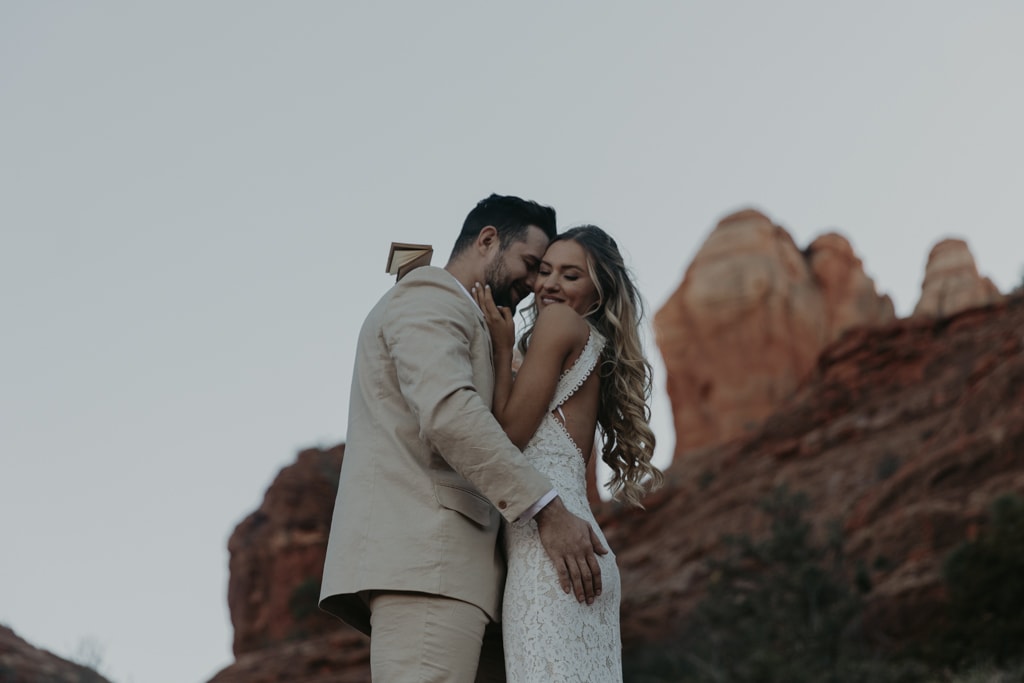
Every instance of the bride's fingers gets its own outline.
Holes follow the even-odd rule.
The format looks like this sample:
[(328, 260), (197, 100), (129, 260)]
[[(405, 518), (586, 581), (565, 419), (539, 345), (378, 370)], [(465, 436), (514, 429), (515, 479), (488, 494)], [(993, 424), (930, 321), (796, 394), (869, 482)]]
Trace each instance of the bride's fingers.
[(485, 318), (488, 322), (495, 322), (501, 319), (501, 313), (494, 304), (490, 292), (489, 286), (481, 286), (480, 283), (475, 283), (471, 289), (471, 293), (478, 306), (484, 314)]
[(500, 308), (496, 304), (493, 298), (493, 293), (490, 285), (486, 285), (483, 292), (483, 296), (489, 310), (496, 314), (500, 315)]
[(481, 308), (486, 314), (491, 313), (494, 308), (493, 299), (490, 292), (490, 285), (481, 285), (479, 282), (475, 284), (473, 289), (474, 297)]

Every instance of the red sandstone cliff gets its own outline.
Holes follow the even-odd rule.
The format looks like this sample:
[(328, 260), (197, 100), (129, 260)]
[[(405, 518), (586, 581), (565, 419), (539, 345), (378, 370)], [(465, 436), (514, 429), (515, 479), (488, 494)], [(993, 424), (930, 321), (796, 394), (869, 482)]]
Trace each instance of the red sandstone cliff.
[(745, 210), (727, 217), (712, 231), (687, 270), (682, 284), (654, 316), (657, 343), (664, 360), (676, 431), (676, 457), (688, 451), (750, 433), (791, 394), (812, 369), (823, 348), (852, 326), (885, 324), (895, 318), (892, 302), (887, 296), (880, 296), (846, 239), (836, 233), (823, 234), (801, 253), (789, 233), (755, 210)]
[(300, 452), (295, 463), (282, 469), (267, 492), (261, 507), (238, 525), (229, 540), (230, 564), (228, 603), (235, 632), (233, 649), (236, 657), (264, 649), (267, 645), (298, 640), (336, 631), (340, 622), (317, 608), (323, 564), (344, 449), (344, 444), (325, 450), (311, 449)]
[(0, 625), (0, 681), (15, 683), (19, 682), (32, 683), (110, 683), (105, 678), (95, 671), (84, 666), (66, 660), (29, 644), (8, 628)]
[(874, 329), (858, 328), (826, 349), (806, 384), (748, 438), (686, 454), (669, 469), (670, 485), (646, 500), (646, 513), (604, 508), (601, 517), (610, 543), (617, 548), (624, 586), (623, 635), (627, 646), (659, 640), (702, 595), (707, 557), (718, 549), (722, 533), (758, 533), (765, 522), (754, 504), (781, 483), (808, 494), (818, 524), (837, 519), (844, 524), (846, 553), (870, 567), (873, 589), (868, 596), (874, 631), (895, 640), (911, 636), (927, 624), (942, 596), (939, 572), (944, 555), (983, 522), (986, 509), (1001, 493), (1024, 493), (1024, 298), (1016, 297), (999, 304), (936, 320), (907, 319)]
[[(721, 396), (719, 406), (753, 411), (704, 427), (704, 444), (736, 436), (716, 446), (686, 446), (667, 474), (667, 487), (646, 499), (646, 511), (629, 511), (612, 504), (597, 505), (599, 518), (617, 554), (623, 577), (622, 635), (626, 650), (669, 638), (703, 594), (707, 559), (719, 549), (723, 533), (759, 534), (766, 523), (755, 504), (781, 483), (809, 495), (815, 522), (841, 521), (847, 553), (870, 569), (873, 589), (868, 596), (872, 630), (893, 642), (914, 635), (931, 616), (943, 598), (938, 569), (946, 552), (985, 524), (985, 509), (999, 494), (1024, 491), (1024, 297), (950, 315), (893, 321), (891, 302), (877, 294), (845, 238), (826, 234), (801, 253), (786, 233), (755, 212), (742, 212), (716, 228), (669, 306), (658, 314), (658, 342), (665, 353), (671, 387), (687, 389), (691, 402)], [(229, 590), (237, 662), (214, 677), (217, 683), (369, 681), (367, 639), (314, 609), (343, 447), (305, 452), (275, 480), (259, 510), (239, 525), (231, 539), (231, 582)], [(684, 349), (670, 364), (677, 343)], [(714, 377), (709, 390), (700, 379)]]
[[(656, 642), (671, 634), (702, 594), (708, 557), (718, 549), (723, 533), (759, 533), (765, 523), (755, 503), (781, 483), (808, 494), (818, 524), (837, 518), (844, 524), (847, 552), (870, 568), (873, 589), (868, 596), (873, 631), (896, 641), (914, 634), (933, 614), (942, 597), (939, 569), (945, 553), (983, 524), (986, 506), (1002, 493), (1024, 491), (1024, 298), (1014, 296), (1003, 303), (938, 320), (912, 319), (852, 332), (827, 348), (806, 383), (749, 438), (691, 452), (669, 469), (667, 487), (646, 499), (647, 511), (629, 511), (606, 503), (597, 511), (622, 569), (624, 593), (622, 615), (624, 648)], [(328, 621), (328, 633), (304, 639), (273, 641), (265, 634), (262, 647), (248, 651), (214, 679), (217, 683), (279, 681), (367, 681), (366, 638)], [(233, 540), (233, 570), (235, 552), (264, 560), (241, 563), (249, 573), (246, 583), (264, 593), (292, 593), (309, 578), (306, 568), (289, 577), (275, 560), (275, 548), (288, 550), (289, 543), (267, 544), (267, 539), (282, 537), (268, 531), (252, 540), (262, 545), (245, 550), (237, 533)], [(279, 529), (295, 507), (275, 489), (282, 484), (287, 491), (305, 479), (315, 488), (334, 479), (326, 470), (330, 452), (307, 452), (277, 479), (261, 508), (263, 529)], [(261, 623), (294, 623), (294, 613), (270, 597), (262, 614)], [(321, 502), (314, 527), (323, 531), (329, 523), (332, 501), (324, 489)], [(231, 611), (237, 627), (249, 634), (270, 632), (245, 622), (234, 600)], [(311, 547), (307, 567), (319, 566)]]
[(937, 317), (950, 315), (971, 308), (997, 302), (1003, 297), (990, 279), (979, 275), (974, 259), (965, 241), (958, 239), (945, 239), (936, 244), (930, 252), (926, 267), (921, 297), (914, 311), (914, 315)]
[(298, 681), (309, 683), (368, 683), (369, 639), (317, 608), (324, 559), (340, 470), (344, 455), (344, 444), (326, 450), (311, 449), (300, 452), (295, 463), (282, 469), (266, 493), (262, 506), (239, 524), (229, 540), (230, 566), (228, 601), (233, 627), (236, 662), (217, 674), (210, 683), (248, 683)]

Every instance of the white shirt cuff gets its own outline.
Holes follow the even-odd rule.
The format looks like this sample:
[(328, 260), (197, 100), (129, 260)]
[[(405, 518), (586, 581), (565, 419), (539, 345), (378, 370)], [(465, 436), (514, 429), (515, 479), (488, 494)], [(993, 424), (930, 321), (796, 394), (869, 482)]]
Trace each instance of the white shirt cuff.
[(553, 489), (536, 501), (532, 506), (522, 513), (516, 521), (526, 521), (531, 519), (542, 509), (556, 497), (558, 496), (557, 490)]

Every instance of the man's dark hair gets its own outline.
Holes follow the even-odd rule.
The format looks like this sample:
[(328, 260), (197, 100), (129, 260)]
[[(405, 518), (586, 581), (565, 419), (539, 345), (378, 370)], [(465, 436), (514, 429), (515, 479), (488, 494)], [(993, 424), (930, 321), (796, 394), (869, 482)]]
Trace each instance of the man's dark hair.
[(529, 225), (535, 226), (542, 230), (550, 241), (556, 236), (556, 214), (553, 208), (513, 196), (504, 196), (493, 194), (479, 202), (466, 218), (459, 236), (453, 248), (451, 257), (454, 257), (470, 246), (485, 226), (494, 226), (497, 230), (502, 251), (514, 242), (525, 240)]

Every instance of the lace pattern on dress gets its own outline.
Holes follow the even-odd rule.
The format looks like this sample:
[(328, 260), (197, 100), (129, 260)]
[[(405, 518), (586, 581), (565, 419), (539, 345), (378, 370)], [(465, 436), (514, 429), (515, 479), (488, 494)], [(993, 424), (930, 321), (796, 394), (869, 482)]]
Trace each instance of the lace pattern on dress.
[[(530, 520), (508, 524), (505, 540), (508, 568), (503, 607), (503, 632), (508, 683), (622, 683), (619, 624), (620, 582), (614, 552), (597, 558), (602, 574), (603, 592), (592, 605), (579, 604), (573, 595), (563, 593), (558, 584), (558, 576), (540, 541), (535, 521)], [(586, 473), (585, 460), (563, 424), (551, 413), (577, 391), (598, 363), (605, 341), (592, 327), (591, 334), (583, 351), (571, 367), (560, 377), (551, 406), (536, 433), (524, 450), (524, 456), (551, 481), (568, 510), (589, 522), (604, 545), (609, 546), (592, 513), (586, 495)]]
[(604, 347), (605, 339), (590, 325), (590, 333), (584, 348), (571, 366), (564, 371), (560, 377), (555, 394), (549, 406), (549, 413), (556, 410), (562, 419), (554, 421), (585, 464), (588, 459), (569, 432), (564, 423), (565, 418), (560, 407), (578, 391), (596, 367)]
[(605, 344), (605, 338), (588, 324), (590, 332), (586, 345), (572, 365), (562, 373), (557, 386), (556, 391), (549, 406), (549, 411), (552, 411), (566, 402), (583, 384), (587, 380), (599, 361)]

